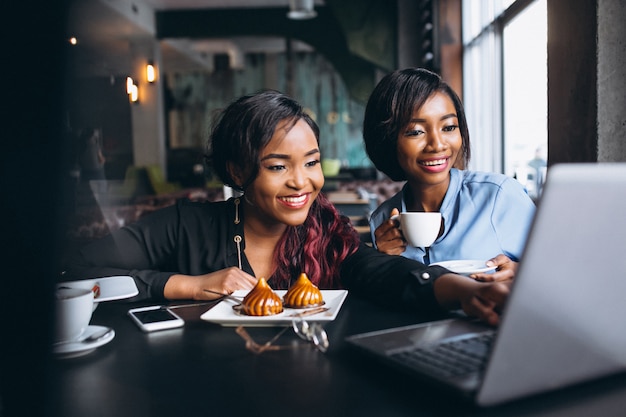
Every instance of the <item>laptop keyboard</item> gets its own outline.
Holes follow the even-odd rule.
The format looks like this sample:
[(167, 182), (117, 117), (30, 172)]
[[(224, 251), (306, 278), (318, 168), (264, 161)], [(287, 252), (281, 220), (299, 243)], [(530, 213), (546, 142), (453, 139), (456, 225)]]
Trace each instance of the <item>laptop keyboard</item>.
[(412, 349), (394, 353), (389, 356), (401, 363), (422, 371), (427, 371), (442, 377), (449, 377), (460, 376), (478, 371), (484, 370), (493, 339), (496, 331), (477, 334), (473, 336), (460, 339), (454, 339), (435, 344), (417, 347)]

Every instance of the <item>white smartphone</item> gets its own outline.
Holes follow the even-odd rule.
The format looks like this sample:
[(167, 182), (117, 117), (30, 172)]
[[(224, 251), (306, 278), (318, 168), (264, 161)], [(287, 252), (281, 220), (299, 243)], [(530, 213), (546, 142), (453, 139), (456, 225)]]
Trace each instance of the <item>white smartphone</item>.
[(145, 332), (150, 332), (160, 330), (182, 327), (185, 321), (165, 306), (150, 306), (131, 309), (128, 312), (128, 314), (138, 327)]

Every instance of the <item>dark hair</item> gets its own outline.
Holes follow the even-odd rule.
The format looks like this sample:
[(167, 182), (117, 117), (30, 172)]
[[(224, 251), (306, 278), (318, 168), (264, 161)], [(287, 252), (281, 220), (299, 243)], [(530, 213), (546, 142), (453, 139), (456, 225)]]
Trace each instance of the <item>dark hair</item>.
[(363, 125), (363, 136), (368, 156), (377, 168), (395, 181), (402, 181), (407, 179), (397, 160), (397, 141), (399, 133), (410, 121), (414, 111), (419, 109), (435, 92), (442, 92), (449, 96), (454, 104), (457, 115), (462, 142), (462, 148), (459, 157), (463, 159), (455, 161), (455, 165), (464, 168), (468, 164), (470, 157), (470, 139), (465, 114), (461, 100), (451, 87), (437, 74), (422, 68), (409, 68), (398, 70), (386, 75), (377, 85), (370, 96), (366, 106)]
[[(244, 192), (258, 175), (260, 163), (260, 153), (270, 141), (278, 124), (289, 119), (291, 127), (303, 119), (312, 129), (319, 144), (319, 128), (297, 101), (275, 90), (262, 90), (254, 94), (243, 96), (232, 103), (221, 113), (211, 134), (207, 146), (206, 160), (225, 184)], [(357, 249), (359, 244), (359, 236), (350, 223), (349, 218), (342, 216), (324, 195), (320, 193), (310, 208), (309, 214), (303, 224), (295, 227), (289, 227), (278, 242), (274, 254), (274, 261), (277, 267), (272, 277), (272, 287), (277, 288), (285, 288), (304, 271), (312, 283), (322, 288), (340, 288), (339, 272), (342, 261)], [(247, 174), (243, 184), (237, 184), (228, 171), (227, 167), (230, 162)]]
[[(260, 161), (259, 155), (261, 151), (270, 141), (278, 124), (286, 119), (290, 121), (289, 129), (300, 120), (304, 120), (312, 129), (319, 144), (319, 128), (298, 102), (291, 98), (275, 90), (262, 90), (256, 93), (243, 96), (233, 102), (220, 114), (210, 135), (205, 156), (205, 162), (211, 168), (224, 184), (241, 191), (254, 181), (259, 171)], [(238, 184), (232, 177), (227, 168), (230, 162), (248, 175), (243, 184)]]

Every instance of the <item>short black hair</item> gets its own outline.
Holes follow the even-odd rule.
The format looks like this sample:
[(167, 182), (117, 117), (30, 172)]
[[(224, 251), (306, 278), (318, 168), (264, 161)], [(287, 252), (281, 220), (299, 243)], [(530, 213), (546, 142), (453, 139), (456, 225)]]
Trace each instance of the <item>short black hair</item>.
[[(312, 129), (319, 145), (319, 128), (313, 119), (306, 113), (301, 105), (292, 98), (276, 90), (264, 89), (253, 94), (245, 95), (237, 99), (221, 112), (208, 139), (204, 162), (208, 165), (224, 184), (241, 191), (253, 182), (258, 174), (260, 165), (260, 153), (273, 137), (276, 128), (279, 123), (286, 120), (290, 122), (289, 129), (300, 120), (304, 120)], [(244, 183), (238, 183), (231, 175), (228, 169), (229, 162), (239, 168), (241, 172), (248, 173)]]
[(451, 87), (437, 74), (422, 68), (409, 68), (391, 72), (381, 79), (370, 96), (366, 106), (363, 125), (363, 137), (367, 154), (378, 170), (384, 173), (394, 181), (403, 181), (407, 179), (405, 174), (398, 162), (397, 155), (397, 141), (399, 133), (409, 122), (415, 110), (419, 109), (435, 92), (443, 92), (453, 101), (457, 116), (462, 139), (461, 160), (455, 161), (455, 166), (461, 164), (463, 168), (469, 163), (470, 155), (470, 141), (466, 118), (461, 100)]

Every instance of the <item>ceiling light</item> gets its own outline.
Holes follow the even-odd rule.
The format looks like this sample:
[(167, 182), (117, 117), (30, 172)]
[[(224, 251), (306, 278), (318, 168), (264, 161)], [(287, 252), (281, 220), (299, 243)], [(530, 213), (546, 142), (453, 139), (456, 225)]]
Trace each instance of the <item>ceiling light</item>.
[(289, 0), (290, 11), (286, 14), (288, 18), (296, 20), (300, 20), (311, 19), (317, 16), (317, 14), (314, 10), (314, 0)]

